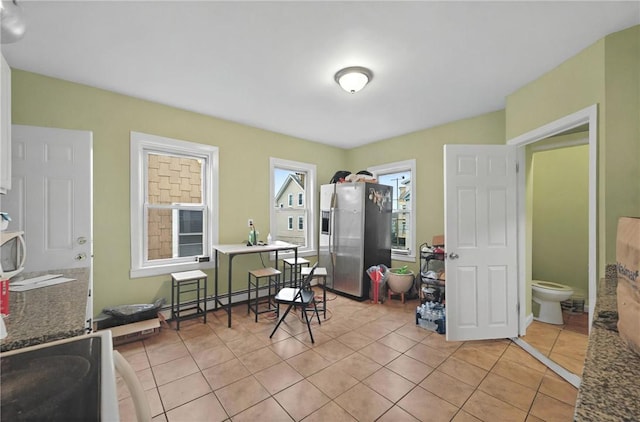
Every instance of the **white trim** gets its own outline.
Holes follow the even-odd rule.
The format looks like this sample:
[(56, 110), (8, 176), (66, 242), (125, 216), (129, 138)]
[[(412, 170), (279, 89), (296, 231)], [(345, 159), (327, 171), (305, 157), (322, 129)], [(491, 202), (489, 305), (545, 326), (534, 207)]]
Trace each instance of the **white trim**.
[(507, 145), (512, 145), (518, 147), (517, 158), (522, 167), (517, 175), (518, 181), (518, 232), (519, 300), (521, 304), (520, 309), (520, 335), (526, 335), (526, 307), (522, 306), (526, 300), (526, 194), (525, 190), (526, 182), (526, 157), (525, 146), (559, 134), (585, 124), (589, 125), (588, 143), (589, 147), (589, 215), (588, 219), (589, 241), (588, 251), (589, 303), (589, 332), (591, 328), (591, 324), (596, 297), (597, 265), (597, 253), (596, 249), (597, 241), (597, 142), (598, 128), (597, 124), (598, 106), (595, 104), (507, 141)]
[(588, 145), (588, 138), (576, 139), (578, 140), (568, 141), (556, 142), (544, 145), (539, 146), (534, 144), (531, 148), (532, 152), (539, 152), (557, 149), (571, 147), (575, 146)]
[[(269, 222), (270, 232), (275, 241), (277, 230), (277, 210), (283, 210), (273, 206), (273, 201), (277, 193), (274, 189), (274, 172), (275, 168), (292, 171), (299, 171), (305, 173), (305, 191), (303, 197), (305, 202), (306, 216), (305, 226), (307, 242), (306, 247), (302, 247), (298, 249), (298, 256), (312, 256), (317, 254), (317, 229), (318, 219), (316, 210), (319, 192), (316, 180), (317, 176), (316, 164), (312, 164), (271, 157), (269, 159), (270, 170), (269, 189)], [(293, 252), (278, 253), (279, 258), (287, 258), (295, 256)]]
[[(168, 274), (172, 272), (214, 268), (214, 262), (177, 262), (180, 260), (167, 260), (151, 265), (146, 262), (147, 241), (144, 228), (147, 224), (147, 212), (141, 212), (145, 206), (145, 175), (147, 151), (156, 151), (160, 153), (181, 155), (201, 158), (206, 161), (203, 171), (203, 196), (206, 201), (206, 213), (203, 223), (204, 246), (218, 243), (218, 193), (219, 151), (217, 147), (213, 146), (142, 133), (131, 131), (130, 136), (130, 158), (131, 162), (130, 197), (131, 251), (131, 264), (130, 277), (134, 278)], [(204, 256), (210, 256), (210, 251), (205, 249)]]
[(392, 259), (400, 261), (415, 262), (418, 248), (416, 233), (416, 226), (417, 204), (416, 198), (417, 186), (416, 159), (408, 159), (410, 160), (401, 161), (368, 167), (367, 170), (373, 174), (377, 178), (379, 174), (385, 174), (411, 171), (410, 212), (409, 250), (408, 252), (392, 253)]

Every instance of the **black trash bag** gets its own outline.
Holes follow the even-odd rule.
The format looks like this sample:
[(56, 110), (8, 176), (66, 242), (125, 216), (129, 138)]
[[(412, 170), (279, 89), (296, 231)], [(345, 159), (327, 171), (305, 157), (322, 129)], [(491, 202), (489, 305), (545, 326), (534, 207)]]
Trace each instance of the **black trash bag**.
[(332, 178), (330, 182), (331, 183), (338, 183), (341, 179), (345, 180), (344, 179), (351, 174), (351, 172), (349, 171), (337, 171)]
[(166, 298), (160, 298), (152, 304), (140, 304), (122, 305), (111, 307), (107, 307), (102, 310), (103, 313), (110, 316), (114, 325), (121, 325), (151, 319), (157, 317), (157, 314), (160, 309), (166, 302)]

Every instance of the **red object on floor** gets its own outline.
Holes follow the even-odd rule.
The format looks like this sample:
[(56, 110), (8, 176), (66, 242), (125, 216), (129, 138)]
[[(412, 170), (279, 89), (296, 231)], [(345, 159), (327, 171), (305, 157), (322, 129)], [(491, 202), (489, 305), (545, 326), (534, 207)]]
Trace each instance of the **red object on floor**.
[(0, 314), (9, 315), (9, 279), (5, 280), (0, 280)]

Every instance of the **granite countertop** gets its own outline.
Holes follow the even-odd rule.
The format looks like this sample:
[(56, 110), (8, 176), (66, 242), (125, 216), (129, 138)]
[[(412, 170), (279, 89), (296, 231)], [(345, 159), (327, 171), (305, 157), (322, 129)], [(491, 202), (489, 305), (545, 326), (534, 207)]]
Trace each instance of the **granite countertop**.
[(631, 421), (640, 419), (640, 356), (632, 351), (620, 337), (617, 331), (612, 330), (606, 327), (614, 327), (617, 320), (617, 299), (616, 295), (617, 279), (601, 279), (599, 285), (594, 320), (589, 339), (582, 380), (577, 399), (575, 414), (575, 421), (591, 421), (595, 422), (618, 421)]
[(10, 292), (9, 305), (9, 315), (4, 318), (8, 335), (1, 342), (0, 348), (2, 352), (84, 334), (85, 330), (86, 311), (89, 282), (89, 269), (68, 269), (24, 274), (11, 280), (12, 282), (45, 274), (62, 274), (66, 277), (76, 280), (21, 292)]

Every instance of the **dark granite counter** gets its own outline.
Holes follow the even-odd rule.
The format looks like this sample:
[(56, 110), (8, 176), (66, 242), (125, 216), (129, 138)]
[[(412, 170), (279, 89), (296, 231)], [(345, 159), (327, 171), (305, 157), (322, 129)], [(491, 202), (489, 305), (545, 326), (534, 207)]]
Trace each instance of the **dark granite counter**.
[(68, 269), (24, 274), (11, 280), (16, 281), (23, 278), (30, 278), (45, 274), (62, 274), (66, 277), (76, 280), (21, 292), (10, 292), (9, 307), (10, 314), (4, 318), (8, 334), (6, 338), (1, 341), (0, 351), (6, 351), (61, 339), (84, 334), (89, 278), (89, 269)]
[(615, 327), (615, 319), (607, 318), (617, 311), (617, 300), (616, 295), (617, 279), (603, 279), (599, 282), (594, 321), (590, 335), (585, 362), (582, 381), (578, 394), (575, 413), (575, 421), (595, 422), (618, 421), (636, 421), (640, 419), (640, 356), (633, 352), (620, 337), (617, 331), (611, 330), (611, 326)]

